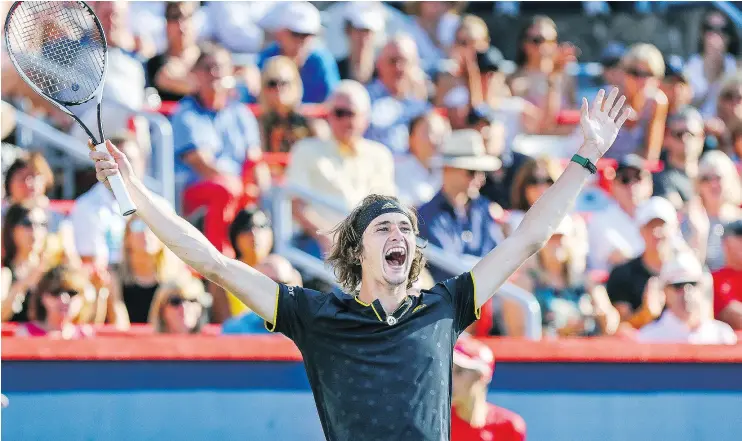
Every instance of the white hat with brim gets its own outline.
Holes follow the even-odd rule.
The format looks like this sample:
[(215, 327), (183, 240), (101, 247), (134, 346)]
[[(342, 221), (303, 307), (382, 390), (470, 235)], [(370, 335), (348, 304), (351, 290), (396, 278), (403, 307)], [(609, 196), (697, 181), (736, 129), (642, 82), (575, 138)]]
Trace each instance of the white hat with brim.
[(261, 27), (269, 31), (276, 31), (282, 29), (287, 29), (295, 33), (315, 35), (319, 33), (322, 27), (320, 14), (317, 8), (309, 2), (303, 1), (301, 2), (292, 2), (280, 3), (270, 10), (258, 23)]
[(373, 6), (366, 6), (364, 7), (357, 4), (349, 3), (346, 15), (346, 19), (354, 29), (371, 30), (369, 31), (378, 32), (384, 29), (385, 23), (383, 12), (380, 8)]
[(478, 131), (471, 129), (455, 130), (441, 146), (441, 157), (440, 161), (441, 165), (453, 168), (475, 171), (494, 171), (499, 169), (502, 165), (500, 159), (487, 154), (483, 139), (481, 135)]
[(635, 221), (641, 228), (655, 219), (663, 220), (667, 224), (674, 226), (677, 226), (678, 222), (678, 216), (675, 208), (670, 201), (662, 197), (654, 196), (643, 203), (637, 208), (635, 216)]
[(697, 283), (702, 281), (704, 275), (702, 266), (696, 257), (692, 252), (679, 252), (676, 256), (662, 266), (660, 273), (660, 281), (665, 285), (687, 283)]

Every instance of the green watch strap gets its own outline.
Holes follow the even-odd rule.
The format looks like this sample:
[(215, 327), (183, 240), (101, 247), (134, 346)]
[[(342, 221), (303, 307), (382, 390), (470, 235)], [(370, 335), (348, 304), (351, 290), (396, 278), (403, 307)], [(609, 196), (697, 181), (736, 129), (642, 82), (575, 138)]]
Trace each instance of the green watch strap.
[(576, 163), (587, 169), (590, 173), (594, 174), (597, 172), (597, 168), (595, 164), (594, 164), (588, 159), (579, 155), (575, 154), (571, 159), (571, 161)]

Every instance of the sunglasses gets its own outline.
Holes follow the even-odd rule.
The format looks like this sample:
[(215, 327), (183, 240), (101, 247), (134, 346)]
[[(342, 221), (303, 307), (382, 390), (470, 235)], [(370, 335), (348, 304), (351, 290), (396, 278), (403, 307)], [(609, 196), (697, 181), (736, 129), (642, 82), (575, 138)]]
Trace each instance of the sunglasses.
[(314, 35), (312, 34), (304, 33), (300, 33), (292, 31), (290, 31), (290, 35), (291, 34), (293, 38), (298, 39), (305, 39), (310, 37)]
[(547, 43), (552, 43), (556, 41), (557, 40), (549, 39), (544, 38), (546, 37), (540, 36), (532, 36), (525, 38), (527, 42), (535, 45), (539, 45), (549, 42)]
[(688, 287), (696, 287), (698, 283), (696, 282), (682, 282), (678, 283), (668, 284), (667, 286), (673, 289), (678, 291), (687, 289), (685, 288)]
[(718, 33), (723, 35), (727, 35), (727, 30), (725, 26), (713, 25), (714, 24), (704, 23), (702, 27), (704, 33), (705, 32), (711, 32)]
[(180, 306), (187, 302), (196, 302), (192, 300), (184, 299), (183, 297), (177, 296), (172, 296), (167, 299), (167, 303), (169, 306), (173, 306), (175, 307)]
[(686, 136), (699, 137), (703, 136), (702, 134), (696, 133), (686, 129), (684, 130), (679, 130), (673, 131), (671, 132), (671, 136), (678, 139), (682, 139)]
[(340, 119), (345, 118), (351, 118), (355, 116), (356, 114), (353, 110), (341, 108), (336, 108), (332, 111), (335, 117)]
[(277, 79), (271, 79), (266, 82), (266, 86), (272, 89), (289, 86), (291, 82), (289, 80)]
[(641, 181), (642, 177), (641, 173), (636, 173), (624, 172), (617, 174), (617, 179), (624, 185), (628, 185), (637, 182)]
[(729, 91), (720, 95), (721, 99), (727, 101), (742, 101), (742, 95), (731, 91)]
[(35, 222), (28, 218), (23, 218), (19, 223), (20, 226), (31, 228), (37, 227), (42, 228), (47, 228), (49, 224), (45, 221), (39, 222)]
[(178, 14), (174, 14), (176, 15), (171, 15), (167, 17), (166, 16), (166, 21), (171, 22), (180, 21), (189, 19), (193, 16), (192, 15)]
[(634, 68), (628, 68), (624, 71), (629, 75), (636, 78), (648, 78), (655, 77), (653, 73)]
[(524, 184), (528, 186), (533, 185), (552, 185), (554, 184), (554, 180), (552, 178), (548, 177), (541, 177), (531, 176), (533, 177), (529, 177)]
[(79, 294), (79, 291), (75, 290), (67, 290), (61, 289), (59, 290), (55, 290), (48, 293), (50, 295), (56, 297), (60, 297), (66, 294), (71, 298), (74, 297)]
[(719, 181), (721, 180), (721, 177), (718, 175), (703, 175), (698, 179), (702, 182), (706, 182)]

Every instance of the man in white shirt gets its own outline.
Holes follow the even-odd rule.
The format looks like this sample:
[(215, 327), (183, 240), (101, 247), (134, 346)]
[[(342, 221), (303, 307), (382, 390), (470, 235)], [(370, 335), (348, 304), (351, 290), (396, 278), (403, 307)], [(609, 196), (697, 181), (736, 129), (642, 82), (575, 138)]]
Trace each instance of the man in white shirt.
[(686, 251), (679, 254), (664, 265), (660, 274), (660, 281), (664, 286), (664, 291), (666, 298), (666, 310), (658, 320), (643, 327), (638, 334), (638, 340), (642, 342), (665, 343), (719, 344), (736, 344), (737, 338), (731, 327), (726, 323), (713, 319), (710, 310), (710, 300), (707, 295), (710, 288), (707, 276), (704, 272), (698, 259), (690, 252)]
[(409, 129), (409, 153), (395, 157), (395, 181), (399, 192), (398, 196), (403, 203), (413, 206), (418, 207), (427, 202), (436, 194), (442, 185), (442, 173), (440, 164), (436, 164), (440, 153), (440, 147), (451, 131), (449, 123), (445, 118), (434, 112), (429, 112), (414, 119), (411, 123)]
[(596, 270), (609, 271), (615, 266), (639, 255), (644, 249), (644, 243), (637, 224), (634, 219), (637, 206), (651, 197), (653, 189), (651, 173), (645, 168), (645, 161), (639, 156), (631, 154), (620, 160), (616, 172), (616, 176), (612, 183), (611, 194), (616, 201), (603, 210), (594, 214), (588, 224), (589, 251), (588, 256), (589, 268)]

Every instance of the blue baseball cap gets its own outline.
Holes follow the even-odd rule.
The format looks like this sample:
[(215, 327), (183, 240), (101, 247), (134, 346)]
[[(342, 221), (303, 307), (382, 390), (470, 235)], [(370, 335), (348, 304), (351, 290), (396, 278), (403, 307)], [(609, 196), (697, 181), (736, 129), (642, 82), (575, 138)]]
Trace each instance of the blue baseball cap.
[(614, 67), (618, 65), (621, 59), (626, 52), (626, 47), (622, 44), (618, 42), (611, 42), (606, 45), (601, 54), (600, 59), (600, 63), (605, 67)]
[(685, 66), (682, 57), (676, 55), (672, 55), (665, 58), (665, 79), (670, 80), (678, 80), (685, 83), (689, 83), (687, 76), (684, 71)]

